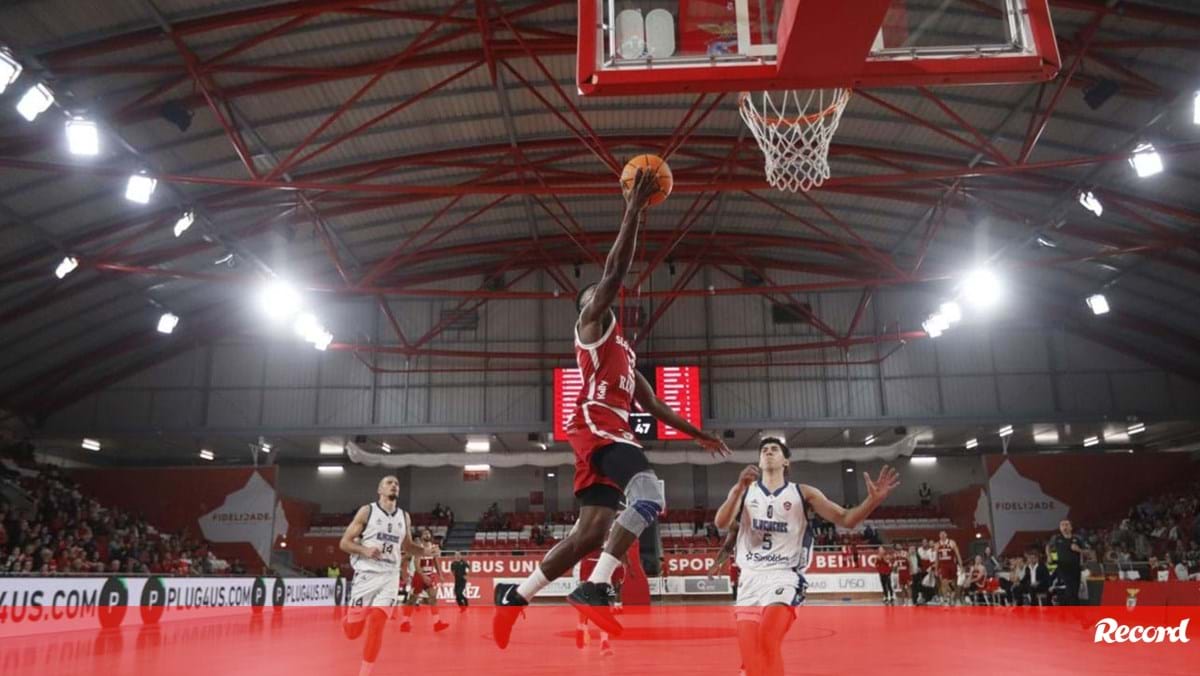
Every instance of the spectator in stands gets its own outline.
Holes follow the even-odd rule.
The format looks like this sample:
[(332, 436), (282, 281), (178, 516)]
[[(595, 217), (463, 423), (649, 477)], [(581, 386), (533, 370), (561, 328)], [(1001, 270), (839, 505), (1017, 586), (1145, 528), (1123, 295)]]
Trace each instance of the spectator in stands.
[[(1189, 579), (1188, 566), (1180, 559), (1176, 559), (1173, 566), (1174, 578), (1177, 581), (1186, 581)], [(1171, 563), (1172, 559), (1168, 556), (1168, 563)]]
[(933, 494), (927, 483), (923, 482), (919, 489), (918, 494), (921, 506), (927, 508), (931, 506)]
[(991, 547), (987, 545), (982, 556), (985, 569), (989, 578), (995, 578), (1002, 566), (999, 558), (994, 555)]
[(441, 520), (444, 516), (444, 509), (440, 503), (441, 502), (437, 502), (434, 507), (432, 511), (432, 515), (435, 520)]
[(1049, 569), (1039, 558), (1039, 552), (1035, 549), (1030, 549), (1025, 555), (1025, 568), (1019, 582), (1014, 591), (1017, 605), (1022, 605), (1025, 597), (1034, 603), (1038, 602), (1040, 596), (1049, 595), (1051, 576)]

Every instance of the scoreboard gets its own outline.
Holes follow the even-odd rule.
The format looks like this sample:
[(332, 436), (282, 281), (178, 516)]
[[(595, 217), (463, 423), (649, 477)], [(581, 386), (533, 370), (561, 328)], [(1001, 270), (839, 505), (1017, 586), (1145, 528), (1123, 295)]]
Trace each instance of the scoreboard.
[[(698, 366), (670, 366), (651, 369), (638, 369), (655, 388), (658, 397), (681, 417), (697, 427), (701, 427), (700, 375)], [(554, 372), (554, 440), (567, 441), (566, 426), (573, 412), (575, 403), (584, 384), (578, 368), (556, 368)], [(635, 410), (631, 413), (630, 424), (636, 436), (643, 440), (685, 440), (691, 437), (655, 419), (649, 414), (641, 411), (635, 402)]]

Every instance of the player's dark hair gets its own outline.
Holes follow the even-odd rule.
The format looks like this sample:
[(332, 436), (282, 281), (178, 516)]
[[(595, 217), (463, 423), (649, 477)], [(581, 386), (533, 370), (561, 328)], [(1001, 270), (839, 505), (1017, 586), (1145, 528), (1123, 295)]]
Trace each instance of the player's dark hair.
[(767, 444), (773, 443), (778, 445), (781, 447), (784, 457), (790, 460), (791, 456), (791, 451), (783, 439), (776, 437), (764, 437), (760, 440), (759, 449), (760, 453)]
[(577, 308), (577, 312), (582, 312), (582, 307), (581, 302), (586, 292), (595, 287), (598, 286), (598, 281), (593, 283), (589, 284), (580, 289), (575, 298), (575, 303)]

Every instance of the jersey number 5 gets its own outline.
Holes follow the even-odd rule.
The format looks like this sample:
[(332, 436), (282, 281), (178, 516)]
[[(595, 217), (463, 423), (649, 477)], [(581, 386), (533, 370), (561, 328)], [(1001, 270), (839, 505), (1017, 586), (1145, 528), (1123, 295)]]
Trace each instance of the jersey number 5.
[(762, 545), (764, 550), (771, 550), (773, 546), (771, 538), (772, 533), (764, 533)]

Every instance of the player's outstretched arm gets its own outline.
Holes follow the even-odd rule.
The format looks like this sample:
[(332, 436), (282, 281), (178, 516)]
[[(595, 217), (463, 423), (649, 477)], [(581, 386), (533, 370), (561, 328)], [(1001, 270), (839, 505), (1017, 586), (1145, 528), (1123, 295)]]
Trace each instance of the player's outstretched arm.
[(840, 527), (855, 528), (873, 512), (899, 484), (898, 475), (890, 466), (883, 466), (876, 480), (872, 480), (867, 472), (862, 473), (867, 486), (868, 496), (863, 502), (852, 508), (847, 509), (828, 499), (823, 492), (813, 486), (801, 485), (801, 490), (805, 499), (811, 504), (814, 511), (823, 518)]
[(679, 415), (658, 398), (652, 387), (640, 373), (635, 372), (635, 400), (650, 414), (674, 428), (689, 434), (703, 447), (707, 450), (725, 456), (731, 455), (731, 451), (720, 437), (697, 428)]
[(615, 300), (620, 290), (622, 283), (630, 268), (636, 247), (637, 231), (643, 220), (643, 212), (649, 199), (658, 189), (658, 180), (656, 174), (650, 170), (638, 169), (633, 186), (626, 197), (626, 208), (617, 238), (606, 259), (604, 271), (590, 301), (581, 311), (581, 324), (585, 325), (599, 322)]
[(374, 547), (366, 547), (356, 541), (361, 535), (367, 524), (370, 514), (370, 506), (363, 506), (356, 513), (354, 518), (344, 532), (339, 542), (339, 549), (348, 554), (362, 556), (368, 558), (377, 559), (381, 554), (381, 550)]
[(730, 490), (725, 500), (717, 511), (714, 520), (716, 527), (720, 529), (727, 529), (732, 527), (740, 505), (750, 485), (759, 479), (760, 472), (757, 466), (747, 466), (740, 474), (737, 482)]

